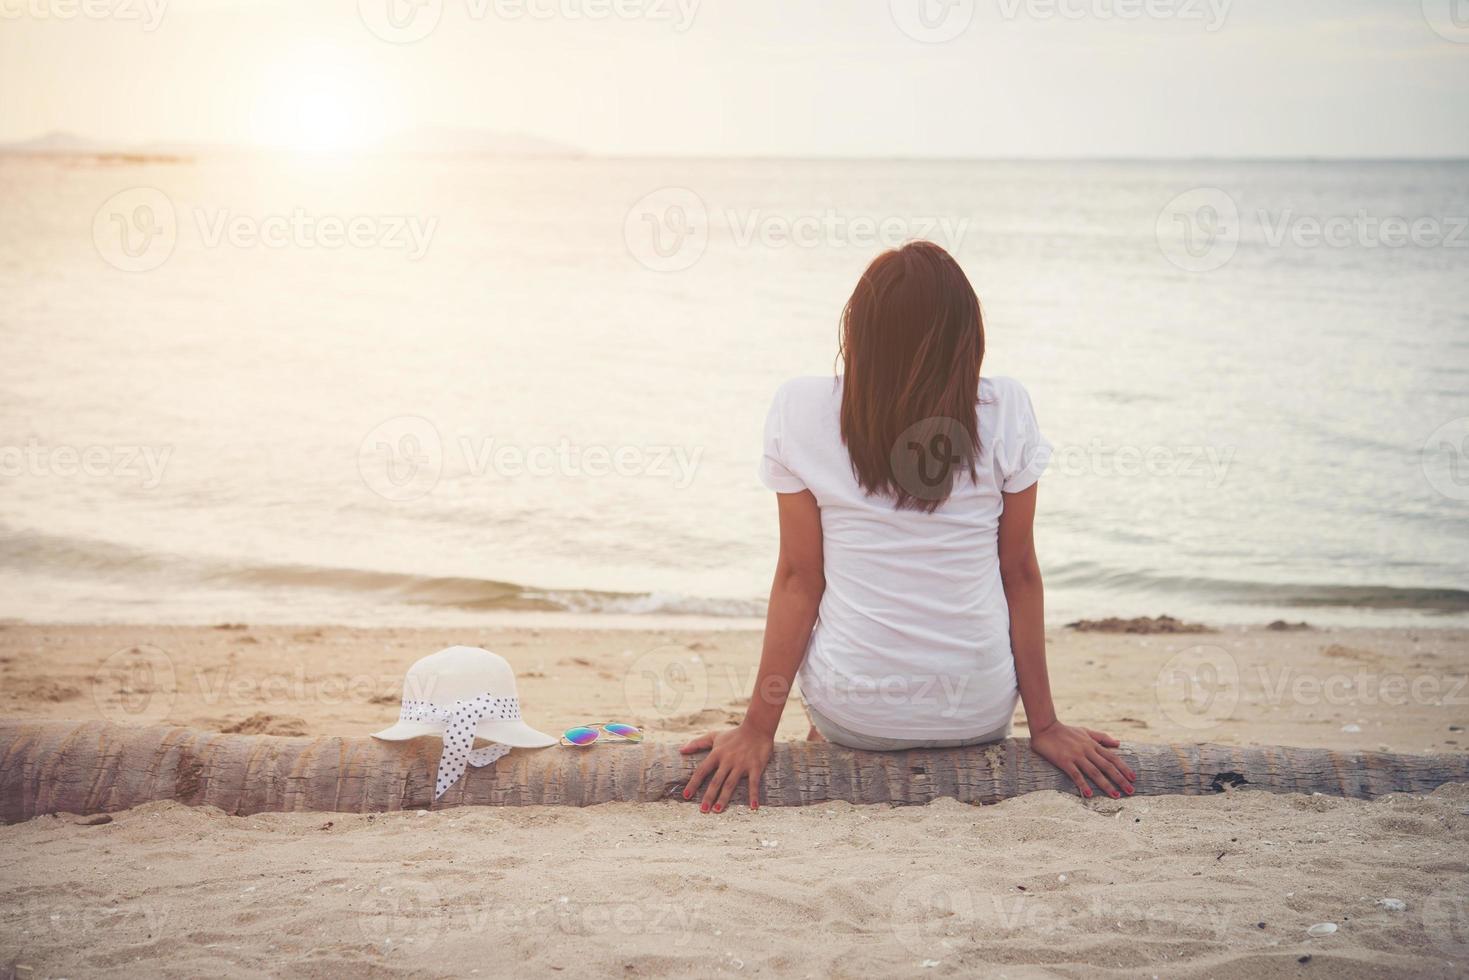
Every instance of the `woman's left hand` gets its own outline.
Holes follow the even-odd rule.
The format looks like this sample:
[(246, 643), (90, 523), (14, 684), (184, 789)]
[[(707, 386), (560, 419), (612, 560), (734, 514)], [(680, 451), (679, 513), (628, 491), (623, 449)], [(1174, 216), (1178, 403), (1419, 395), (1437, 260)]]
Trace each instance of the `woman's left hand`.
[(1119, 746), (1119, 741), (1102, 732), (1055, 722), (1046, 728), (1031, 733), (1030, 744), (1037, 753), (1068, 775), (1085, 798), (1093, 795), (1089, 781), (1115, 799), (1122, 793), (1132, 794), (1136, 780), (1136, 773), (1112, 750)]
[(708, 786), (701, 800), (700, 812), (722, 812), (743, 778), (749, 781), (749, 808), (758, 810), (760, 778), (774, 751), (773, 737), (757, 731), (746, 723), (734, 729), (705, 735), (694, 739), (681, 748), (684, 755), (706, 750), (711, 750), (687, 782), (683, 793), (684, 799), (691, 799), (708, 778)]

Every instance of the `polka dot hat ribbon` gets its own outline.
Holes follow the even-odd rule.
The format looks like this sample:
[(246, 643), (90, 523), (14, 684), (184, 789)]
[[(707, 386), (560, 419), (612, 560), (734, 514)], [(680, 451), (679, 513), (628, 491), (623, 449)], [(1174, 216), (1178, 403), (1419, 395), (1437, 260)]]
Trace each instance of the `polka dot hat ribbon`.
[(519, 720), (521, 716), (517, 697), (499, 697), (483, 694), (475, 698), (458, 700), (448, 707), (440, 707), (428, 701), (403, 699), (399, 721), (444, 723), (443, 748), (437, 772), (434, 800), (438, 800), (446, 790), (462, 777), (468, 765), (479, 767), (490, 765), (508, 753), (512, 747), (496, 743), (480, 748), (474, 748), (476, 726), (482, 720)]

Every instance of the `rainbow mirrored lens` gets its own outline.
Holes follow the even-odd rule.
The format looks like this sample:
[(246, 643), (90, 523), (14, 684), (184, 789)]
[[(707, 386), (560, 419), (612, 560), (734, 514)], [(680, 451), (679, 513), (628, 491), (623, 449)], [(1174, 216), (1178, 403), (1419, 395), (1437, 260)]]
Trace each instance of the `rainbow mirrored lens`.
[(631, 741), (639, 741), (643, 738), (640, 730), (633, 726), (621, 723), (608, 723), (602, 727), (609, 733), (624, 738)]
[(587, 727), (577, 727), (565, 731), (563, 737), (574, 745), (585, 745), (594, 742), (600, 734), (596, 729)]

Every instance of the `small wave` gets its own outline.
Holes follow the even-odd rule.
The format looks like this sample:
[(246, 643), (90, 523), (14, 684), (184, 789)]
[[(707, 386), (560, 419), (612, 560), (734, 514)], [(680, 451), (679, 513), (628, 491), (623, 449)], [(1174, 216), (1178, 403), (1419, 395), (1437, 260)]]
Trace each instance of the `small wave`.
[(670, 592), (628, 593), (599, 592), (584, 590), (551, 591), (527, 590), (527, 594), (557, 604), (558, 608), (574, 612), (602, 613), (684, 615), (737, 618), (761, 617), (765, 612), (765, 602), (752, 599), (725, 599), (684, 595)]
[(150, 552), (108, 542), (90, 541), (44, 534), (0, 530), (0, 566), (77, 577), (145, 579), (160, 588), (191, 581), (264, 590), (303, 589), (375, 596), (410, 605), (469, 611), (515, 611), (679, 615), (738, 618), (763, 616), (765, 604), (760, 600), (691, 596), (668, 592), (622, 592), (581, 589), (548, 589), (492, 579), (461, 576), (431, 576), (374, 570), (286, 563), (243, 565), (235, 561)]
[[(516, 611), (597, 614), (701, 616), (715, 618), (759, 618), (765, 612), (763, 599), (692, 596), (673, 592), (626, 592), (586, 589), (555, 589), (471, 576), (429, 576), (409, 573), (300, 564), (243, 564), (234, 560), (154, 552), (112, 543), (0, 529), (0, 568), (90, 581), (127, 582), (142, 594), (203, 584), (270, 594), (298, 590), (361, 596), (372, 602), (459, 611)], [(1395, 611), (1447, 616), (1469, 614), (1469, 591), (1454, 588), (1257, 582), (1193, 576), (1172, 576), (1081, 561), (1048, 570), (1047, 581), (1060, 595), (1068, 591), (1088, 592), (1100, 603), (1110, 596), (1174, 597), (1223, 605)], [(1107, 614), (1102, 605), (1090, 613)]]
[(1090, 563), (1078, 563), (1048, 574), (1048, 582), (1060, 586), (1101, 588), (1107, 591), (1187, 596), (1225, 604), (1304, 608), (1352, 608), (1370, 610), (1401, 610), (1448, 615), (1469, 613), (1469, 591), (1444, 587), (1406, 587), (1383, 585), (1358, 585), (1258, 582), (1209, 578), (1200, 576), (1168, 576), (1151, 573), (1106, 568)]

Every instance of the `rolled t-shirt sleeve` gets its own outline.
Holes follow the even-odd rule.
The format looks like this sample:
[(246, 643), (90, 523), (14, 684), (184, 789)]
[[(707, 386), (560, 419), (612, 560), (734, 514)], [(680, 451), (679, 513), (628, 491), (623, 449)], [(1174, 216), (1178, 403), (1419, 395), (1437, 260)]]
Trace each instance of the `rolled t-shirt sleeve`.
[(1036, 483), (1049, 464), (1053, 451), (1051, 443), (1041, 434), (1032, 403), (1027, 391), (1019, 382), (1007, 378), (999, 391), (1001, 401), (996, 449), (997, 475), (1000, 488), (1004, 493), (1017, 493), (1027, 489)]
[(763, 453), (759, 466), (759, 476), (762, 483), (771, 490), (778, 493), (798, 493), (807, 489), (806, 483), (791, 469), (784, 439), (784, 423), (787, 391), (783, 388), (777, 392), (767, 416), (764, 432), (764, 444)]

